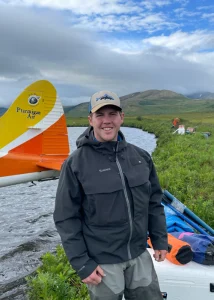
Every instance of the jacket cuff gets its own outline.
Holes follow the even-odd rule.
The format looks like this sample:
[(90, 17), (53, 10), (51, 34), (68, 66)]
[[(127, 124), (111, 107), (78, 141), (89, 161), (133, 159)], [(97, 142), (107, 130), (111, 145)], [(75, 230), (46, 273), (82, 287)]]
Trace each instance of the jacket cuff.
[(156, 250), (167, 250), (168, 252), (168, 245), (167, 241), (159, 242), (161, 241), (157, 242), (152, 242), (153, 249)]
[(98, 264), (93, 260), (91, 259), (90, 258), (88, 262), (87, 260), (87, 263), (78, 270), (77, 269), (77, 273), (81, 279), (82, 280), (86, 278), (91, 275), (93, 271), (97, 268)]

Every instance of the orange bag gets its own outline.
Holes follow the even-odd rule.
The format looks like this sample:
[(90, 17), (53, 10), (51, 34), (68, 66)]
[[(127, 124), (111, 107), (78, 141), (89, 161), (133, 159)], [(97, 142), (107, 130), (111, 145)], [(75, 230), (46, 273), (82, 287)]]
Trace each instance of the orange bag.
[[(190, 245), (189, 244), (178, 239), (168, 233), (168, 249), (169, 249), (167, 254), (166, 257), (169, 261), (177, 265), (183, 265), (191, 261), (193, 257), (193, 252)], [(150, 238), (147, 241), (150, 247), (152, 248), (152, 246)]]

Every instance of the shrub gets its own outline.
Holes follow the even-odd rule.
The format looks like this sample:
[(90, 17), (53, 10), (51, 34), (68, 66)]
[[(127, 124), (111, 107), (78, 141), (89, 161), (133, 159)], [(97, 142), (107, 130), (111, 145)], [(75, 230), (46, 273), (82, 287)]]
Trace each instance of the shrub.
[(79, 277), (76, 273), (71, 267), (68, 261), (64, 251), (61, 246), (57, 246), (55, 254), (47, 253), (42, 256), (42, 266), (38, 268), (36, 272), (36, 276), (27, 277), (28, 288), (28, 294), (29, 300), (37, 300), (41, 299), (48, 300), (89, 300), (88, 292), (86, 285), (82, 283)]
[(142, 121), (142, 117), (141, 116), (137, 116), (136, 119), (136, 120), (141, 121)]

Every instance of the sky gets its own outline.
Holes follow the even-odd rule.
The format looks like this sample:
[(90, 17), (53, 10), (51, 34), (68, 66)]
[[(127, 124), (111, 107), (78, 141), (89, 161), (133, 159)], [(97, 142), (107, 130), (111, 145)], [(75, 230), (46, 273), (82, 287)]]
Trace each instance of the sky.
[(165, 89), (184, 94), (207, 91), (214, 92), (214, 0), (74, 0), (0, 0), (0, 106), (8, 107), (23, 89), (36, 80), (46, 79), (53, 83), (56, 88), (63, 105), (75, 105), (79, 103), (89, 101), (91, 94), (103, 89), (115, 92), (120, 96), (152, 89)]

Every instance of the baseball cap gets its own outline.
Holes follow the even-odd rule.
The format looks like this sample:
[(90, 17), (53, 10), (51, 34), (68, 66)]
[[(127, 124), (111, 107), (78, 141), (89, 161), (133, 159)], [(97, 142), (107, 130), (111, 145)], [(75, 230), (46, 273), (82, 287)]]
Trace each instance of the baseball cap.
[(93, 112), (95, 112), (102, 107), (108, 105), (113, 105), (121, 109), (120, 102), (120, 98), (114, 93), (110, 91), (105, 90), (97, 92), (91, 96), (89, 106), (89, 112), (95, 113)]

